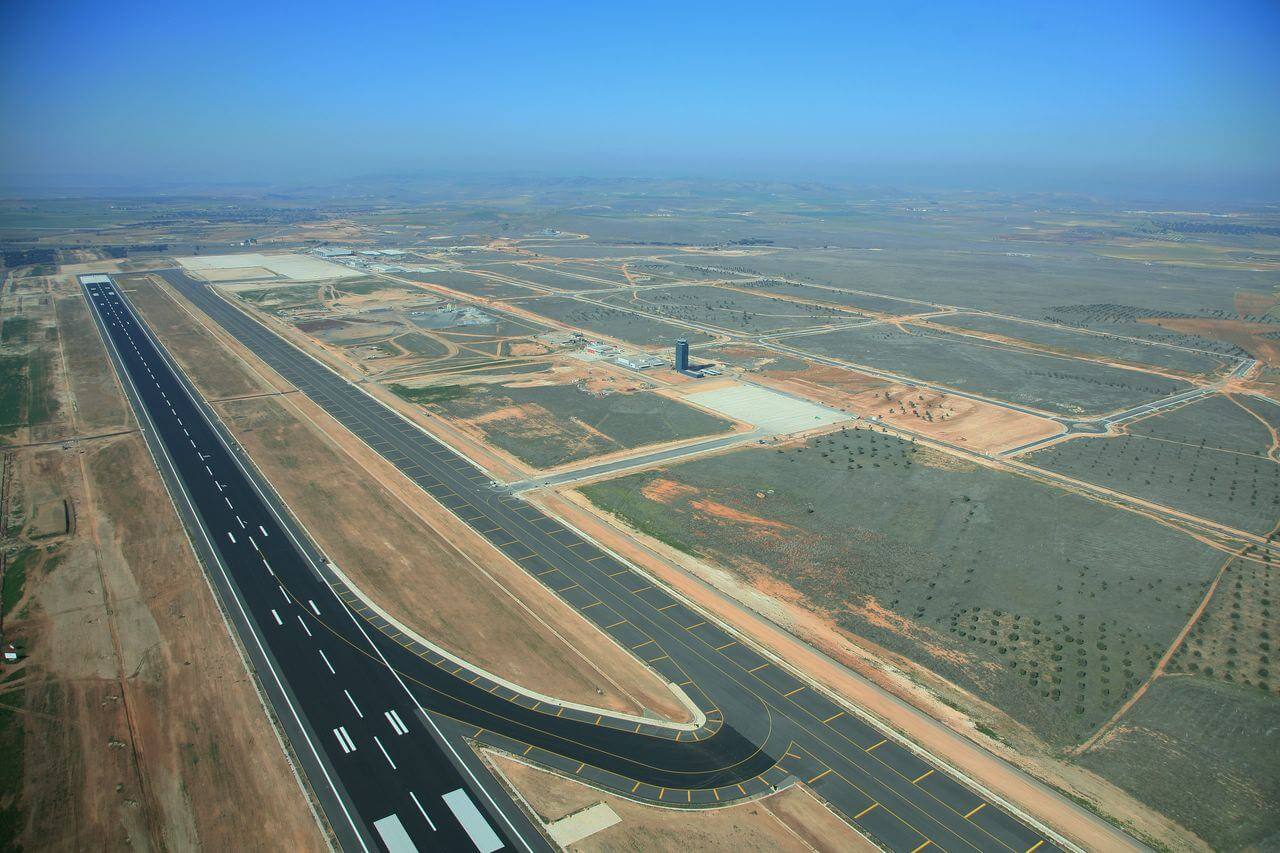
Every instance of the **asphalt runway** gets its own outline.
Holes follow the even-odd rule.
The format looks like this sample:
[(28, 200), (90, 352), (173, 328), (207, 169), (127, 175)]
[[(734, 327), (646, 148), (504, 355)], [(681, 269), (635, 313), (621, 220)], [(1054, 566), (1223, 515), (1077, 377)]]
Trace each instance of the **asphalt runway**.
[[(427, 730), (414, 698), (388, 666), (378, 663), (376, 649), (365, 629), (320, 578), (207, 419), (206, 412), (109, 284), (84, 287), (161, 471), (177, 477), (169, 482), (177, 504), (192, 511), (194, 542), (215, 579), (287, 734), (344, 850), (394, 849), (398, 830), (419, 849), (487, 849), (473, 839), (443, 796), (468, 788), (464, 772), (449, 759), (443, 735)], [(480, 799), (481, 818), (502, 847), (526, 850), (548, 849), (540, 834), (524, 821), (517, 806), (500, 798), (499, 803), (519, 820), (513, 825)], [(270, 847), (268, 826), (260, 843)]]
[(757, 795), (798, 780), (807, 784), (850, 822), (888, 849), (912, 851), (928, 845), (950, 850), (1054, 850), (1053, 842), (912, 749), (813, 688), (622, 563), (519, 498), (491, 486), (486, 474), (355, 386), (265, 328), (178, 270), (158, 273), (233, 336), (551, 590), (685, 692), (705, 712), (706, 722), (693, 731), (629, 721), (540, 702), (487, 680), (402, 636), (331, 576), (324, 579), (364, 622), (379, 654), (366, 657), (374, 670), (383, 657), (421, 705), (454, 722), (454, 737), (486, 743), (633, 798), (668, 805), (708, 805)]

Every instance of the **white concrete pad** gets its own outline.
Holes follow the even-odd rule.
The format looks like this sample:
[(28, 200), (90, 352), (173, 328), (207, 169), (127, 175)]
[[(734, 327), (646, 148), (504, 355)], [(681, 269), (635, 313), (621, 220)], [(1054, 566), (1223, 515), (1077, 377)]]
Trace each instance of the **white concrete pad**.
[(546, 825), (547, 832), (557, 844), (564, 848), (620, 822), (620, 818), (607, 803), (600, 802)]
[(175, 259), (183, 268), (197, 275), (205, 271), (216, 271), (213, 278), (226, 281), (226, 271), (243, 270), (246, 278), (261, 277), (263, 270), (296, 281), (312, 281), (356, 277), (362, 274), (358, 271), (311, 256), (292, 253), (269, 254), (259, 253), (181, 257)]
[(771, 434), (780, 435), (800, 432), (854, 419), (854, 415), (759, 386), (737, 383), (729, 386), (685, 395), (689, 402), (751, 424)]

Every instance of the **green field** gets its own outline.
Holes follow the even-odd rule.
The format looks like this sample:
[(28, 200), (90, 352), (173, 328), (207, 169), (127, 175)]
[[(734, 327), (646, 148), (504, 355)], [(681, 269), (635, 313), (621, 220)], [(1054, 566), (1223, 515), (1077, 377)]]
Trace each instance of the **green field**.
[(1159, 679), (1126, 717), (1116, 734), (1080, 758), (1081, 763), (1200, 835), (1215, 850), (1271, 850), (1280, 836), (1280, 738), (1280, 701), (1258, 691), (1201, 678), (1167, 677)]
[(1190, 613), (1221, 560), (1219, 552), (1148, 519), (1014, 475), (970, 465), (870, 430), (847, 430), (786, 450), (754, 448), (589, 485), (581, 490), (596, 505), (657, 538), (751, 578), (764, 574), (793, 586), (815, 610), (830, 615), (839, 625), (904, 655), (958, 683), (1026, 725), (1051, 744), (1066, 745), (1082, 740), (1109, 716), (1149, 672)]
[(1138, 422), (1131, 427), (1131, 434), (1114, 437), (1085, 437), (1063, 442), (1022, 457), (1027, 463), (1260, 535), (1269, 532), (1280, 517), (1280, 465), (1265, 454), (1271, 443), (1265, 430), (1253, 416), (1222, 398), (1214, 398)]
[(1066, 415), (1095, 415), (1137, 405), (1189, 389), (1188, 383), (1151, 374), (985, 342), (939, 332), (915, 330), (908, 331), (885, 325), (872, 325), (790, 338), (787, 343), (798, 349), (1010, 402)]
[(759, 294), (743, 292), (713, 285), (687, 285), (657, 288), (635, 289), (607, 295), (603, 300), (630, 309), (639, 309), (659, 317), (712, 326), (730, 331), (756, 334), (814, 327), (835, 322), (858, 320), (861, 315), (830, 307)]
[(549, 296), (519, 301), (521, 308), (589, 333), (610, 337), (637, 346), (672, 346), (675, 340), (683, 337), (693, 344), (711, 340), (710, 336), (697, 331), (649, 317), (560, 296)]
[(715, 434), (729, 430), (733, 424), (685, 404), (648, 391), (598, 395), (571, 385), (546, 385), (527, 387), (507, 385), (467, 385), (465, 394), (432, 401), (432, 408), (449, 418), (480, 419), (486, 440), (535, 468), (548, 468), (608, 453), (658, 443)]
[(1067, 354), (1081, 354), (1134, 364), (1172, 370), (1198, 376), (1211, 374), (1228, 369), (1235, 364), (1219, 356), (1178, 348), (1141, 343), (1120, 338), (1079, 332), (1065, 328), (1025, 322), (984, 315), (964, 313), (932, 318), (931, 322), (967, 330), (990, 333), (1034, 344)]

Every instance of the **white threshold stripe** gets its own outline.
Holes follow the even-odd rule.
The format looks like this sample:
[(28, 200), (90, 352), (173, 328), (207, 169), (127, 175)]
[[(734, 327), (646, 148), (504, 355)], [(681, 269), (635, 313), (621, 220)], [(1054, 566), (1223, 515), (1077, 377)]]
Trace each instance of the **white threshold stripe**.
[(384, 715), (397, 735), (403, 735), (407, 733), (408, 729), (394, 709), (384, 712)]
[(441, 797), (445, 802), (477, 848), (482, 853), (493, 853), (505, 846), (468, 794), (465, 789), (459, 788)]

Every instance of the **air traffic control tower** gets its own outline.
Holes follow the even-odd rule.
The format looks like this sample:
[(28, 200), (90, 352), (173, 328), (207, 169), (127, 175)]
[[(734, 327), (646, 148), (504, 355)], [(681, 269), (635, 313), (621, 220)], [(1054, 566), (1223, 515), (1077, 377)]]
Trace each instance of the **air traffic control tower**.
[(686, 339), (677, 339), (675, 346), (675, 354), (674, 367), (675, 371), (683, 373), (688, 371), (688, 343)]

